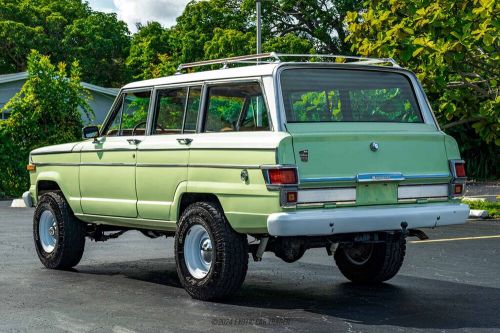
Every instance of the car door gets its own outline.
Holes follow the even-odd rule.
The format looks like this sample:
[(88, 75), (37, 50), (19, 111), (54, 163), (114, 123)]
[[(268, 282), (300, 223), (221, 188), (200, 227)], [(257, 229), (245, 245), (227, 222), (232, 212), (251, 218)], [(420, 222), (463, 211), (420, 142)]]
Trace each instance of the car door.
[(201, 86), (180, 86), (176, 87), (159, 88), (155, 90), (154, 112), (151, 121), (151, 135), (146, 137), (138, 146), (136, 175), (137, 201), (138, 214), (141, 218), (161, 220), (169, 220), (171, 207), (178, 186), (187, 179), (189, 152), (189, 145), (195, 132), (200, 104)]
[(148, 112), (150, 103), (151, 90), (124, 92), (101, 132), (99, 138), (84, 143), (81, 151), (80, 182), (81, 203), (82, 211), (86, 214), (137, 218), (137, 200), (135, 184), (136, 180), (135, 172), (137, 155), (137, 145), (145, 139)]

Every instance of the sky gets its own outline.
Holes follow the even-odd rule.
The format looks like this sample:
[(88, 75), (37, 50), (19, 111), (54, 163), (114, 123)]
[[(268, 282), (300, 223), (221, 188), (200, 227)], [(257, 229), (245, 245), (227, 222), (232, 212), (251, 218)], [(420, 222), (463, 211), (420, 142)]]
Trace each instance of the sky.
[(181, 14), (189, 0), (87, 0), (92, 9), (108, 13), (113, 12), (117, 13), (119, 19), (126, 22), (131, 32), (136, 32), (136, 23), (140, 23), (145, 24), (149, 21), (155, 21), (159, 22), (165, 27), (170, 27), (176, 23), (175, 19)]

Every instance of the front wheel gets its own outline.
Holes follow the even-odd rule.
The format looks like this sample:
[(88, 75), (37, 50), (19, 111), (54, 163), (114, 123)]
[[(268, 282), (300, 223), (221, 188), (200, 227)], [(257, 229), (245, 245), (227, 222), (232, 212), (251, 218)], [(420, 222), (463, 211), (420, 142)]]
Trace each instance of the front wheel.
[(360, 283), (379, 283), (390, 279), (395, 276), (401, 267), (404, 259), (406, 248), (406, 239), (399, 234), (395, 235), (389, 235), (385, 243), (343, 244), (336, 250), (334, 258), (338, 268), (345, 277), (353, 282)]
[(40, 260), (47, 268), (58, 269), (65, 269), (73, 267), (77, 265), (81, 259), (84, 251), (85, 241), (85, 225), (77, 219), (74, 216), (66, 201), (60, 192), (50, 192), (42, 195), (38, 204), (35, 210), (33, 224), (33, 232), (36, 250)]
[(205, 202), (191, 204), (181, 216), (175, 242), (175, 252), (177, 272), (181, 283), (187, 292), (195, 299), (206, 300), (222, 299), (231, 295), (241, 287), (246, 275), (248, 264), (248, 243), (245, 235), (238, 234), (231, 228), (220, 209), (212, 203)]

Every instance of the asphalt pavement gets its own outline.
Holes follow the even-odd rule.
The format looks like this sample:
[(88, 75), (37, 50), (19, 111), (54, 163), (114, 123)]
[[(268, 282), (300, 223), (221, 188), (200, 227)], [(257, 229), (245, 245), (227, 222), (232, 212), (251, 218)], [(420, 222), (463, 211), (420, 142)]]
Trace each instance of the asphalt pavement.
[(345, 280), (323, 249), (310, 250), (299, 262), (288, 264), (267, 253), (261, 263), (250, 262), (248, 275), (242, 289), (229, 301), (216, 303), (196, 301), (190, 298), (181, 287), (176, 274), (172, 239), (149, 239), (136, 232), (129, 232), (118, 239), (102, 243), (87, 241), (84, 257), (79, 265), (70, 271), (55, 271), (44, 268), (37, 259), (32, 238), (32, 209), (8, 207), (9, 202), (0, 202), (0, 332), (111, 332), (120, 333), (143, 332), (249, 332), (253, 331), (316, 332), (500, 332), (500, 221), (470, 221), (464, 225), (435, 229), (427, 232), (433, 242), (412, 242), (408, 244), (406, 260), (399, 274), (389, 282), (376, 287), (354, 285)]

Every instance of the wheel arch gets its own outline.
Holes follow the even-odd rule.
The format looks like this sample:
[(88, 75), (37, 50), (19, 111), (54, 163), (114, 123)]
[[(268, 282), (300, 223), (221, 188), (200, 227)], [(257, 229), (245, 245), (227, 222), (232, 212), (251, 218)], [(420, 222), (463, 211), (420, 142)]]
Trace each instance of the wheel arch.
[(176, 217), (175, 221), (179, 221), (180, 217), (188, 206), (194, 203), (199, 202), (209, 202), (213, 203), (218, 206), (224, 215), (224, 211), (222, 205), (219, 199), (216, 194), (210, 193), (186, 192), (181, 195), (180, 199), (176, 208)]

